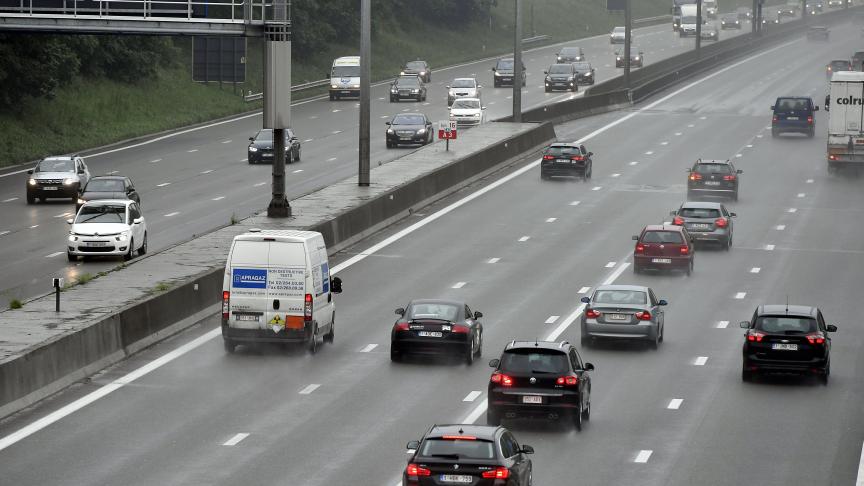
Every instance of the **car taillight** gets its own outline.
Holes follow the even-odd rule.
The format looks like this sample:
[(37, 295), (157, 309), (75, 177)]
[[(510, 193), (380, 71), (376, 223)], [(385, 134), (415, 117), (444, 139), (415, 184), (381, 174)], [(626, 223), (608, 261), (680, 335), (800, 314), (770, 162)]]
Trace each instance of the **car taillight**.
[(490, 379), (492, 383), (499, 384), (503, 386), (512, 386), (513, 382), (512, 378), (508, 376), (498, 372), (492, 374)]
[(635, 314), (638, 320), (651, 320), (651, 316), (650, 312), (646, 311), (642, 311)]
[(230, 291), (223, 291), (222, 298), (223, 302), (222, 303), (222, 319), (229, 319), (230, 301)]
[(406, 322), (397, 322), (394, 328), (395, 331), (405, 331), (409, 330), (409, 324)]
[(728, 222), (727, 219), (721, 217), (716, 220), (715, 221), (715, 225), (719, 228), (724, 228), (728, 226)]
[(455, 324), (451, 326), (451, 331), (452, 333), (461, 334), (465, 334), (469, 333), (470, 330), (468, 326), (467, 326)]
[(726, 181), (735, 181), (737, 178), (737, 176), (735, 175), (724, 175), (723, 178)]
[(812, 334), (808, 334), (806, 337), (810, 344), (823, 344), (825, 343), (825, 339), (823, 334), (819, 333), (814, 333)]
[(676, 216), (673, 220), (673, 225), (675, 225), (682, 226), (684, 223), (684, 221), (682, 217)]
[(555, 157), (551, 155), (544, 155), (543, 158), (543, 160), (553, 160)]
[(811, 124), (813, 123), (813, 118), (812, 116), (808, 116), (807, 119), (808, 123)]
[(778, 122), (778, 118), (777, 116), (773, 116), (772, 121), (774, 123)]
[(576, 155), (578, 156), (573, 156), (572, 155), (571, 160), (578, 161), (582, 161), (583, 159), (584, 158), (580, 155)]
[(562, 385), (571, 386), (578, 385), (579, 381), (577, 376), (568, 375), (566, 376), (562, 376), (557, 378), (556, 383), (558, 385)]
[(635, 252), (639, 254), (644, 253), (645, 249), (645, 247), (643, 244), (639, 243), (640, 244), (637, 244), (635, 248)]
[(406, 472), (407, 476), (412, 477), (427, 476), (431, 476), (431, 470), (412, 463), (407, 465)]
[(697, 173), (691, 173), (689, 177), (689, 179), (695, 181), (702, 180), (702, 178), (701, 174)]
[(495, 470), (485, 471), (482, 474), (483, 479), (484, 478), (505, 479), (509, 478), (510, 473), (508, 468), (503, 467), (497, 467)]
[(586, 310), (585, 315), (588, 318), (596, 318), (600, 317), (600, 312), (593, 309), (590, 309)]
[(685, 245), (684, 245), (679, 248), (679, 250), (681, 255), (688, 255), (689, 253), (689, 247)]
[(760, 332), (751, 330), (752, 331), (748, 331), (747, 336), (747, 341), (752, 342), (761, 342), (765, 336), (765, 334)]
[(835, 155), (829, 155), (828, 159), (831, 160), (837, 160), (837, 156)]
[(313, 300), (311, 294), (305, 294), (304, 311), (304, 321), (311, 321), (313, 313)]

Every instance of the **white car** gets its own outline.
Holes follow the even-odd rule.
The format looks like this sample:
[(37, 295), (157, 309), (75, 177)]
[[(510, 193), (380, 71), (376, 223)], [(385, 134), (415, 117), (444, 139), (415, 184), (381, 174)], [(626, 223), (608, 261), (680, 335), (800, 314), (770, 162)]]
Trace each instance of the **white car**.
[(450, 120), (456, 121), (458, 126), (469, 126), (480, 125), (484, 120), (484, 111), (486, 107), (482, 105), (479, 98), (460, 98), (455, 100), (450, 109)]
[(614, 44), (625, 43), (625, 27), (619, 27), (614, 28), (610, 33), (610, 43)]
[(71, 227), (67, 242), (67, 254), (69, 261), (76, 261), (78, 257), (97, 256), (123, 256), (125, 260), (130, 260), (136, 252), (142, 256), (147, 252), (147, 227), (137, 202), (130, 200), (96, 200), (86, 202), (80, 209), (74, 219), (66, 220)]
[(453, 80), (452, 84), (447, 86), (448, 92), (448, 106), (451, 106), (457, 98), (480, 98), (482, 86), (478, 84), (476, 78), (457, 78)]

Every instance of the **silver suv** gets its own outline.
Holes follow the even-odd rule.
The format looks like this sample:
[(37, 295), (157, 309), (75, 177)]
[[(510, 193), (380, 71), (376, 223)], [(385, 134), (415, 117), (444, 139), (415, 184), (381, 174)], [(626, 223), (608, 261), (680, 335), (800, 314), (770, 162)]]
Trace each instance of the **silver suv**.
[(38, 197), (42, 202), (50, 198), (70, 198), (76, 202), (80, 191), (90, 179), (90, 173), (82, 158), (77, 155), (69, 156), (49, 157), (40, 161), (35, 168), (27, 171), (29, 175), (26, 188), (27, 204), (33, 204)]

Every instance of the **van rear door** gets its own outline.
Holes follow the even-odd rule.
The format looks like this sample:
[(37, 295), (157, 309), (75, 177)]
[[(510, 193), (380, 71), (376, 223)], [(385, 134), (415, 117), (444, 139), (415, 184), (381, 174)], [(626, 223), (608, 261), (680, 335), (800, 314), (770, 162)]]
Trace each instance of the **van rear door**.
[(229, 263), (230, 281), (230, 314), (228, 324), (232, 328), (251, 329), (257, 329), (266, 328), (265, 310), (267, 305), (267, 262), (270, 244), (264, 241), (244, 240), (236, 240), (233, 246)]
[(309, 262), (303, 242), (294, 242), (274, 241), (270, 243), (268, 262), (267, 288), (268, 296), (265, 313), (265, 327), (274, 329), (276, 331), (283, 327), (287, 330), (300, 330), (304, 328), (304, 298), (307, 291), (306, 287), (307, 273)]

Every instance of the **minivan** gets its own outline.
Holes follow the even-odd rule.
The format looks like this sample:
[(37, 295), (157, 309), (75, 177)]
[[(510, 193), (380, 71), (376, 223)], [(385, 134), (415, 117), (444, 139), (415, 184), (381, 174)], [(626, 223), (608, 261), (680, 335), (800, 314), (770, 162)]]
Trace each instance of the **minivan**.
[(238, 344), (264, 343), (303, 343), (313, 355), (318, 350), (318, 341), (333, 342), (335, 327), (335, 305), (332, 294), (341, 293), (342, 283), (338, 277), (331, 277), (326, 246), (322, 235), (318, 232), (289, 230), (263, 230), (251, 229), (247, 233), (235, 236), (228, 254), (223, 281), (222, 310), (222, 335), (226, 351), (232, 353)]
[(802, 133), (811, 138), (815, 135), (815, 122), (814, 115), (818, 108), (814, 103), (810, 97), (779, 97), (771, 108), (773, 112), (772, 123), (772, 137), (777, 137), (784, 133)]

